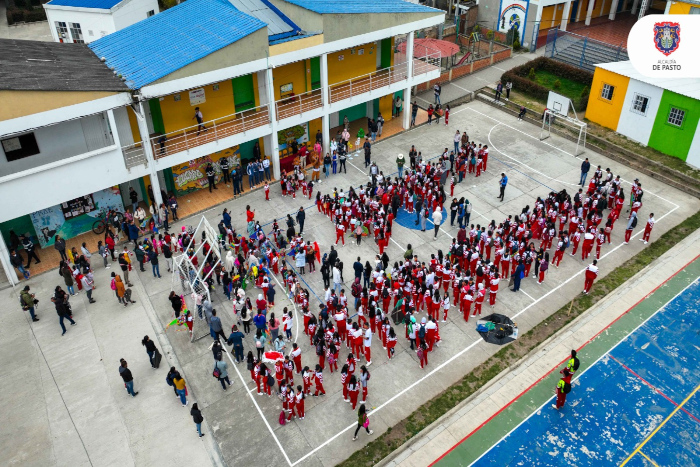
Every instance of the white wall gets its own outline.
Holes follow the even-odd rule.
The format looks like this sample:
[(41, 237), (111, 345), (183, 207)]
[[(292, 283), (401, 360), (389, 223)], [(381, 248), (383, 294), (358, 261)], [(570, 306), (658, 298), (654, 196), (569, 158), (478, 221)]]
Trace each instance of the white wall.
[[(111, 33), (116, 31), (113, 19), (109, 10), (91, 9), (60, 8), (54, 7), (52, 8), (45, 8), (50, 29), (55, 42), (60, 42), (57, 33), (55, 23), (57, 21), (65, 22), (68, 29), (66, 42), (72, 43), (69, 23), (80, 23), (84, 42), (89, 43)], [(92, 36), (89, 32), (92, 31)]]
[[(648, 144), (649, 139), (663, 93), (663, 89), (632, 79), (630, 79), (618, 124), (617, 132), (644, 145)], [(634, 94), (640, 94), (649, 98), (649, 103), (645, 115), (641, 115), (633, 110)]]
[(147, 12), (153, 10), (155, 14), (159, 13), (158, 0), (132, 0), (122, 5), (120, 5), (112, 9), (116, 30), (120, 30), (147, 18)]

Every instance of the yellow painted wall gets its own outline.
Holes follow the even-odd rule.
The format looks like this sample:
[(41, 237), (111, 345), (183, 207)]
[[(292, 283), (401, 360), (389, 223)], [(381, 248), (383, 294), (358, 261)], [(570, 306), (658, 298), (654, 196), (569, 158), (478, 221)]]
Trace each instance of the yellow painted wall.
[[(142, 141), (142, 137), (141, 137), (136, 116), (131, 106), (126, 107), (131, 131), (133, 136), (134, 142)], [(149, 105), (146, 102), (145, 105)]]
[(693, 5), (681, 2), (672, 2), (669, 12), (669, 14), (689, 14), (691, 6), (695, 6)]
[(552, 5), (550, 6), (544, 7), (542, 11), (542, 15), (540, 25), (540, 30), (547, 29), (551, 28), (554, 17), (556, 5)]
[(602, 10), (604, 1), (602, 0), (595, 0), (595, 2), (592, 13), (592, 18), (596, 18), (602, 16)]
[[(370, 43), (330, 54), (328, 54), (328, 80), (331, 85), (337, 83), (372, 72), (376, 70), (376, 61), (377, 45), (374, 43)], [(365, 51), (362, 55), (358, 54), (361, 48)], [(344, 60), (338, 60), (342, 54)]]
[[(322, 132), (322, 121), (321, 117), (316, 119), (312, 120), (309, 121), (309, 139), (311, 143), (315, 142), (316, 134), (320, 129)], [(313, 146), (313, 144), (310, 145)]]
[[(596, 68), (589, 98), (588, 105), (586, 112), (586, 118), (594, 122), (613, 130), (617, 129), (618, 124), (629, 82), (629, 78), (617, 74), (600, 68)], [(604, 84), (608, 84), (614, 86), (613, 96), (611, 100), (602, 99), (601, 94)]]
[(0, 90), (0, 121), (7, 120), (77, 104), (111, 96), (118, 94), (114, 92), (90, 91), (28, 91)]
[[(205, 102), (201, 104), (191, 105), (188, 91), (184, 91), (180, 93), (166, 96), (160, 101), (160, 105), (166, 134), (167, 133), (195, 125), (197, 121), (193, 119), (195, 107), (199, 106), (205, 121), (210, 121), (217, 118), (227, 116), (235, 113), (232, 85), (230, 79), (216, 84), (203, 87), (205, 94)], [(180, 96), (180, 100), (175, 102), (175, 96)], [(218, 90), (212, 89), (217, 85), (219, 86)]]
[(320, 45), (324, 43), (324, 38), (323, 34), (318, 34), (318, 35), (286, 42), (270, 46), (269, 51), (270, 56), (272, 56), (304, 49), (310, 47)]
[(563, 17), (564, 8), (564, 4), (557, 4), (559, 5), (555, 5), (555, 14), (554, 21), (552, 27), (556, 27), (560, 25)]
[(306, 61), (299, 61), (276, 68), (273, 69), (273, 82), (275, 99), (276, 101), (280, 99), (280, 86), (290, 83), (293, 83), (293, 92), (297, 95), (305, 93), (307, 90), (306, 73)]
[[(581, 21), (585, 20), (588, 7), (589, 1), (595, 1), (593, 0), (581, 0), (579, 9), (579, 13), (577, 17), (576, 16), (576, 21)], [(573, 4), (572, 7), (573, 9)]]
[(605, 0), (605, 4), (603, 7), (601, 14), (603, 16), (609, 15), (612, 5), (612, 0)]
[(386, 122), (392, 119), (392, 114), (393, 94), (392, 94), (379, 98), (379, 111), (382, 115)]

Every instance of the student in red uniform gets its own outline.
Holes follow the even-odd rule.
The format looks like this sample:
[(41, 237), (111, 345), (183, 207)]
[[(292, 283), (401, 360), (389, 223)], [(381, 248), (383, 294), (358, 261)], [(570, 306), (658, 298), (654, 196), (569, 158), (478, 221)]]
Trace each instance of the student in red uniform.
[(305, 391), (302, 390), (302, 386), (298, 385), (297, 390), (295, 403), (297, 414), (299, 420), (303, 420), (305, 417), (304, 403), (305, 401)]
[[(261, 362), (256, 359), (254, 359), (254, 367), (252, 373), (254, 374), (252, 375), (257, 387), (257, 394), (262, 396), (263, 392), (261, 390), (261, 380), (262, 374), (261, 376), (260, 368)], [(249, 360), (251, 355), (252, 353), (253, 352), (249, 352), (249, 358)]]
[(344, 240), (345, 230), (345, 226), (338, 220), (336, 223), (336, 239), (335, 244), (337, 245), (339, 240), (342, 240), (343, 247), (345, 244)]
[(490, 286), (489, 303), (492, 308), (495, 306), (497, 293), (498, 291), (500, 279), (498, 273), (495, 273), (494, 277), (490, 281)]
[(360, 378), (360, 385), (362, 389), (362, 399), (360, 403), (364, 404), (366, 401), (368, 393), (368, 382), (371, 376), (366, 367), (366, 366), (362, 365), (360, 369), (359, 380)]
[(372, 364), (371, 357), (371, 351), (372, 333), (367, 322), (363, 323), (364, 333), (363, 338), (364, 352), (364, 356), (366, 360), (366, 367)]
[(546, 271), (548, 270), (549, 262), (549, 254), (550, 253), (546, 252), (544, 253), (544, 257), (540, 262), (539, 273), (538, 284), (542, 284), (544, 280)]
[(421, 369), (423, 369), (428, 363), (427, 355), (428, 353), (427, 347), (425, 343), (424, 342), (419, 345), (419, 347), (417, 353), (417, 355)]
[(357, 404), (359, 392), (359, 385), (356, 376), (352, 375), (349, 379), (347, 386), (347, 390), (348, 394), (350, 400), (349, 401), (352, 405), (352, 409), (355, 410)]
[(285, 382), (284, 372), (285, 372), (284, 366), (282, 362), (278, 360), (274, 363), (275, 376), (278, 386), (278, 395), (282, 391), (282, 387)]
[(597, 260), (593, 260), (593, 263), (588, 266), (585, 271), (585, 280), (584, 291), (583, 289), (584, 294), (588, 294), (592, 286), (594, 281), (597, 277), (599, 270), (597, 266)]
[(291, 421), (292, 417), (295, 415), (296, 401), (296, 396), (294, 392), (292, 384), (288, 384), (286, 394), (287, 410), (288, 412), (287, 421)]
[(556, 404), (553, 404), (552, 407), (558, 410), (565, 405), (566, 397), (568, 393), (571, 389), (571, 375), (568, 369), (565, 368), (562, 372), (562, 377), (557, 384), (556, 390), (557, 398)]
[[(261, 363), (260, 368), (260, 377), (262, 378), (264, 391), (270, 398), (271, 394), (271, 389), (274, 385), (274, 377), (271, 381), (270, 378), (272, 374), (268, 368), (266, 367), (264, 363)], [(272, 386), (268, 383), (273, 382)]]
[(313, 373), (312, 372), (308, 366), (305, 366), (302, 372), (303, 383), (304, 387), (303, 386), (304, 391), (302, 391), (306, 394), (310, 394), (311, 382), (313, 377)]
[(462, 296), (460, 302), (460, 308), (463, 314), (465, 322), (468, 322), (469, 317), (471, 310), (472, 303), (474, 302), (474, 298), (471, 293), (471, 290), (468, 285), (463, 286)]
[(599, 231), (596, 236), (596, 259), (600, 259), (600, 254), (602, 245), (606, 242), (606, 236), (605, 232), (603, 228), (599, 228)]
[(353, 375), (356, 368), (356, 360), (353, 354), (349, 352), (348, 358), (347, 356), (346, 364), (348, 368), (348, 376), (352, 376)]
[(477, 315), (481, 316), (481, 310), (485, 297), (485, 292), (483, 283), (478, 283), (478, 289), (474, 303), (474, 311), (473, 316)]
[(346, 364), (340, 369), (340, 380), (342, 388), (343, 399), (345, 402), (349, 402), (347, 386), (348, 380), (349, 382), (348, 365)]
[(300, 374), (302, 368), (301, 361), (301, 350), (298, 346), (296, 342), (292, 344), (293, 349), (290, 355), (292, 357), (296, 371), (297, 374)]
[(397, 341), (397, 337), (393, 328), (394, 327), (390, 327), (388, 333), (386, 340), (386, 344), (388, 359), (392, 358), (394, 354), (394, 349), (396, 345)]
[(647, 244), (649, 240), (650, 235), (654, 225), (655, 224), (654, 213), (651, 213), (648, 218), (643, 235), (643, 239), (639, 239), (645, 243), (643, 244)]
[(325, 391), (323, 385), (323, 378), (322, 369), (320, 365), (316, 365), (315, 373), (314, 378), (315, 376), (315, 391), (313, 395), (315, 397), (320, 395), (325, 397)]

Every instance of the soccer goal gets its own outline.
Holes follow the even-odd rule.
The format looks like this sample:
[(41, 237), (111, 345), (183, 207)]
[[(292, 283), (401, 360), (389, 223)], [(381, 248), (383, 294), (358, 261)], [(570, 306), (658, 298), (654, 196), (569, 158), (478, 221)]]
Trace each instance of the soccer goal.
[[(585, 150), (587, 131), (587, 123), (583, 122), (578, 119), (573, 104), (569, 98), (550, 91), (548, 99), (548, 104), (543, 114), (542, 121), (542, 126), (540, 136), (540, 142), (550, 137), (552, 125), (559, 125), (564, 132), (576, 137), (576, 147), (574, 157), (582, 154)], [(568, 116), (570, 109), (573, 113), (573, 117)]]
[[(196, 228), (187, 228), (188, 238), (187, 245), (183, 244), (184, 253), (173, 257), (173, 270), (171, 290), (182, 297), (185, 305), (193, 317), (193, 326), (191, 338), (192, 342), (211, 334), (202, 309), (202, 303), (206, 300), (212, 301), (208, 282), (214, 273), (214, 268), (223, 261), (220, 249), (219, 234), (209, 223), (203, 215)], [(202, 273), (208, 261), (212, 269), (206, 274)], [(208, 254), (204, 257), (204, 246), (206, 242), (210, 246)], [(198, 259), (196, 266), (192, 260), (195, 255)]]

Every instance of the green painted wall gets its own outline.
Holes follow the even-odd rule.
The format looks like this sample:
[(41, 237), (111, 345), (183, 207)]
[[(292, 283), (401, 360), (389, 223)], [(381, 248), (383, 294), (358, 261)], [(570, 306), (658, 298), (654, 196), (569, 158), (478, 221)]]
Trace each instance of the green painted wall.
[[(41, 248), (38, 242), (34, 226), (29, 215), (25, 215), (2, 223), (0, 223), (0, 231), (9, 250), (10, 246), (10, 231), (14, 231), (17, 236), (28, 233), (32, 236), (32, 240), (36, 243), (39, 248)], [(21, 243), (19, 249), (22, 250)]]
[(367, 107), (366, 103), (363, 103), (347, 108), (344, 110), (339, 112), (339, 121), (341, 126), (345, 116), (347, 115), (349, 121), (353, 121), (359, 119), (367, 117)]
[(313, 57), (310, 59), (311, 79), (311, 89), (313, 90), (317, 89), (321, 87), (320, 59), (320, 57)]
[[(685, 161), (691, 146), (700, 117), (700, 101), (666, 90), (664, 90), (648, 143), (649, 146), (664, 153), (681, 159)], [(672, 106), (686, 111), (682, 126), (680, 127), (666, 123)]]
[(165, 134), (165, 129), (162, 114), (159, 98), (149, 99), (149, 106), (151, 114), (154, 132), (157, 133)]
[(237, 77), (232, 79), (232, 85), (234, 96), (235, 111), (238, 112), (255, 107), (255, 100), (254, 89), (253, 74)]
[(381, 55), (380, 60), (381, 60), (380, 64), (382, 69), (390, 67), (393, 53), (393, 50), (391, 45), (392, 39), (387, 37), (386, 39), (382, 39), (381, 44)]
[(378, 118), (379, 110), (379, 100), (378, 98), (373, 100), (373, 113), (372, 118), (376, 120)]

